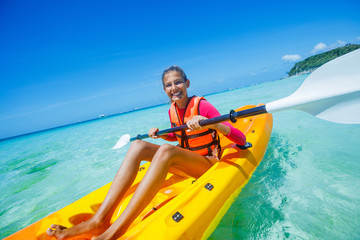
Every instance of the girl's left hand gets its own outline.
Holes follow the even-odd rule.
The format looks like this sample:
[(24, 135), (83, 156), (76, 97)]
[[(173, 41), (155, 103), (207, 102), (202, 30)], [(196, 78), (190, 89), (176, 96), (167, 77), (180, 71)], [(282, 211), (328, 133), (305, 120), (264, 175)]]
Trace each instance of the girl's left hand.
[(160, 137), (155, 134), (160, 130), (157, 128), (151, 128), (148, 133), (149, 137), (154, 138), (152, 139), (156, 139)]
[[(199, 122), (203, 120), (206, 120), (207, 118), (203, 116), (199, 115), (197, 115), (192, 118), (192, 119), (187, 122), (186, 123), (186, 124), (189, 129), (186, 131), (192, 131), (199, 130), (203, 128), (204, 127), (200, 126)], [(209, 128), (209, 126), (205, 126), (208, 128)]]

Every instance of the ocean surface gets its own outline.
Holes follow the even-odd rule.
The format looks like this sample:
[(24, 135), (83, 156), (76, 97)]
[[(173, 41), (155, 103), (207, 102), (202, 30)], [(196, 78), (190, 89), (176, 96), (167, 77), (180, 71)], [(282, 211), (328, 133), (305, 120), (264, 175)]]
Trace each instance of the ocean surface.
[[(345, 125), (323, 121), (303, 112), (291, 110), (274, 114), (274, 128), (265, 157), (251, 178), (211, 236), (211, 240), (230, 239), (360, 239), (360, 125)], [(112, 180), (124, 157), (129, 145), (117, 151), (111, 149), (122, 134), (128, 133), (132, 136), (147, 132), (149, 128), (156, 126), (160, 129), (169, 128), (168, 104), (93, 121), (0, 141), (0, 238), (3, 238), (69, 204)], [(208, 100), (223, 114), (240, 106), (248, 104), (267, 103), (287, 96), (296, 90), (307, 76), (305, 75), (260, 84), (239, 89), (206, 96)], [(159, 144), (164, 140), (150, 140)]]

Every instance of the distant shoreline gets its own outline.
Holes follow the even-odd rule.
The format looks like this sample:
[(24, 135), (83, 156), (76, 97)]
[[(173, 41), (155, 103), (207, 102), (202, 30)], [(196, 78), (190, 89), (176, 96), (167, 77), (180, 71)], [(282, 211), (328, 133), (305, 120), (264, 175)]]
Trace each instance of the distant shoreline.
[(297, 77), (305, 75), (309, 75), (317, 69), (318, 68), (310, 70), (309, 70), (301, 72), (297, 74), (291, 76), (287, 76), (280, 79), (282, 80), (283, 79), (293, 78), (291, 77)]
[(349, 43), (344, 46), (333, 49), (322, 53), (311, 56), (307, 58), (302, 61), (296, 63), (291, 69), (288, 73), (289, 77), (293, 76), (297, 76), (301, 75), (305, 73), (310, 73), (330, 61), (336, 58), (356, 50), (360, 48), (360, 44), (351, 44)]

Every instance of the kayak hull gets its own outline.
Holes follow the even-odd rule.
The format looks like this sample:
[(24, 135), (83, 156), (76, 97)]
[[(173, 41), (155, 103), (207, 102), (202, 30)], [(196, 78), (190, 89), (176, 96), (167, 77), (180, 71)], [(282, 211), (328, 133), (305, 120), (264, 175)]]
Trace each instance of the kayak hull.
[[(198, 179), (182, 177), (169, 173), (161, 189), (155, 197), (147, 207), (132, 224), (124, 235), (118, 239), (207, 239), (215, 229), (224, 215), (250, 178), (265, 154), (272, 130), (272, 114), (264, 114), (240, 119), (233, 125), (244, 133), (253, 146), (243, 151), (225, 137), (221, 135), (222, 159)], [(58, 211), (9, 236), (5, 240), (24, 239), (50, 240), (54, 238), (47, 235), (46, 230), (52, 224), (58, 224), (68, 227), (78, 224), (91, 218), (101, 205), (111, 184), (111, 182)], [(126, 194), (113, 215), (111, 222), (115, 221), (123, 211), (130, 200), (139, 183), (145, 175), (150, 163), (146, 163), (140, 167), (138, 175), (133, 184)], [(71, 239), (90, 239), (91, 235), (82, 235)], [(253, 107), (249, 105), (237, 110), (242, 110)]]

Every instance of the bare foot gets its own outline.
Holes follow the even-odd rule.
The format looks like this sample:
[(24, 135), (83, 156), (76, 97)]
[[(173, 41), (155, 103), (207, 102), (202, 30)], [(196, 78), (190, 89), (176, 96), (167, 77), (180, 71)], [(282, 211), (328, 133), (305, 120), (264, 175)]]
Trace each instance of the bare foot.
[(102, 234), (107, 228), (108, 226), (109, 225), (103, 222), (99, 224), (92, 223), (94, 222), (90, 220), (85, 222), (84, 222), (74, 226), (75, 227), (67, 228), (65, 227), (60, 225), (52, 224), (50, 228), (46, 231), (49, 236), (54, 236), (58, 240), (62, 240), (71, 237), (83, 234), (88, 234), (98, 236), (96, 235)]
[(65, 235), (64, 237), (64, 230), (68, 229), (67, 228), (63, 226), (59, 225), (52, 224), (50, 228), (48, 228), (46, 232), (49, 236), (53, 236), (57, 238), (56, 239), (60, 240), (64, 239)]

